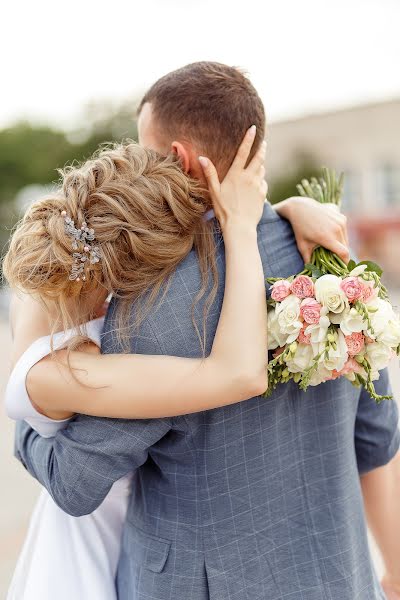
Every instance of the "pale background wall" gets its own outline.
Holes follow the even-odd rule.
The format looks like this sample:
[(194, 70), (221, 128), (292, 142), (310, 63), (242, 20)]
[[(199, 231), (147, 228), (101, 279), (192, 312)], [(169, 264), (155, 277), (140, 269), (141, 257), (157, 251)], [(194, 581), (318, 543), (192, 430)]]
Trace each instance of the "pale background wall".
[(299, 156), (303, 154), (316, 158), (318, 164), (326, 165), (346, 173), (346, 178), (352, 178), (352, 188), (347, 190), (347, 199), (346, 212), (380, 217), (383, 208), (399, 213), (399, 205), (395, 203), (400, 197), (400, 99), (356, 106), (330, 112), (323, 112), (289, 120), (274, 122), (269, 126), (267, 134), (268, 144), (267, 173), (276, 176), (286, 172), (298, 163)]

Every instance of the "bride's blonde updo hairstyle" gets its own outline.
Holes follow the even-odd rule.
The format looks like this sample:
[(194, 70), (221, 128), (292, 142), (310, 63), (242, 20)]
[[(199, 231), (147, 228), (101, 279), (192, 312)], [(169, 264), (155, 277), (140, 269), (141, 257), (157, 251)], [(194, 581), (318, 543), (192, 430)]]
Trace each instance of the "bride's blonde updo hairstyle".
[[(206, 207), (201, 199), (203, 194), (199, 184), (187, 176), (173, 156), (164, 157), (133, 142), (102, 146), (93, 157), (79, 166), (73, 165), (60, 171), (61, 183), (59, 192), (36, 202), (29, 208), (12, 236), (3, 264), (3, 273), (12, 288), (20, 289), (56, 306), (64, 328), (75, 327), (93, 316), (87, 306), (93, 308), (93, 297), (103, 292), (112, 293), (120, 298), (118, 329), (128, 337), (127, 322), (132, 301), (146, 297), (142, 317), (157, 297), (178, 264), (195, 245), (199, 255), (203, 284), (199, 297), (205, 294), (209, 271), (215, 272), (212, 227), (203, 218)], [(96, 262), (86, 261), (81, 277), (71, 280), (74, 263), (73, 253), (82, 251), (81, 246), (73, 250), (74, 237), (66, 230), (65, 217), (70, 217), (78, 230), (84, 224), (95, 232), (93, 244), (99, 248), (100, 261)]]

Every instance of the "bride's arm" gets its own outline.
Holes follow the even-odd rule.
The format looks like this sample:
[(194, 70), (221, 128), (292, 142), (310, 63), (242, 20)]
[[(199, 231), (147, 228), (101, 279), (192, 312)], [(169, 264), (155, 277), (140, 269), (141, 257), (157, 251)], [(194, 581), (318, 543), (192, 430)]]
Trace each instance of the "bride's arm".
[(313, 249), (320, 245), (335, 253), (347, 263), (350, 258), (349, 254), (346, 217), (331, 205), (322, 204), (311, 198), (294, 196), (273, 205), (275, 211), (291, 223), (296, 239), (297, 245), (305, 263), (310, 261)]
[(191, 359), (163, 356), (123, 355), (93, 355), (75, 351), (69, 354), (70, 365), (83, 385), (76, 381), (66, 365), (62, 366), (49, 356), (31, 369), (27, 379), (29, 395), (36, 406), (48, 414), (65, 411), (118, 418), (147, 418), (171, 416), (204, 410), (237, 402), (262, 393), (266, 389), (267, 335), (264, 274), (258, 249), (256, 227), (261, 217), (266, 191), (263, 166), (265, 147), (261, 148), (248, 167), (244, 169), (254, 138), (254, 131), (249, 131), (227, 176), (221, 185), (211, 161), (202, 162), (224, 238), (226, 254), (226, 277), (224, 301), (211, 353), (206, 359)]

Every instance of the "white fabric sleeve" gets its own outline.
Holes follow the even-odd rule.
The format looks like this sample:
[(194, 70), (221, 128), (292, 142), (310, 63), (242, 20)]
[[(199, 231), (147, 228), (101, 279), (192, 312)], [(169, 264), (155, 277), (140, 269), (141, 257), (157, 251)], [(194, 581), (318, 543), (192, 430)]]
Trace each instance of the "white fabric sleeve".
[[(54, 420), (40, 413), (33, 407), (26, 389), (26, 377), (31, 368), (51, 352), (51, 339), (49, 335), (33, 342), (16, 363), (8, 381), (5, 394), (5, 405), (8, 416), (17, 421), (24, 420), (43, 437), (54, 437), (56, 433), (67, 425), (70, 419), (60, 420)], [(86, 324), (86, 332), (88, 336), (96, 345), (100, 346), (104, 318), (100, 318)], [(63, 348), (74, 333), (70, 331), (54, 334), (53, 339), (53, 346), (55, 350)]]

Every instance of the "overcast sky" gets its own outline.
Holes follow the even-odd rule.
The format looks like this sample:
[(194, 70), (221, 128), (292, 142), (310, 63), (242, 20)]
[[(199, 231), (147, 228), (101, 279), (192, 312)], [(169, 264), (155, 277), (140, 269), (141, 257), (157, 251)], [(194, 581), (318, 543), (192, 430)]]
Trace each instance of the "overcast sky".
[(66, 128), (74, 126), (82, 106), (90, 100), (112, 99), (119, 100), (138, 95), (159, 76), (189, 62), (207, 59), (245, 67), (263, 97), (270, 120), (384, 98), (400, 96), (400, 0), (181, 0), (49, 0), (15, 0), (3, 3), (1, 11), (2, 27), (0, 43), (2, 80), (0, 106), (0, 127), (20, 117), (52, 122)]

